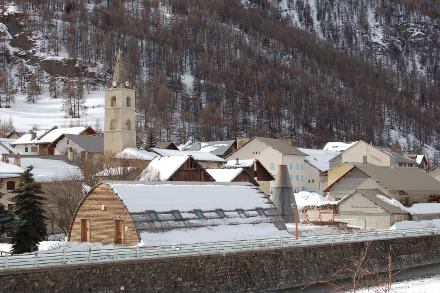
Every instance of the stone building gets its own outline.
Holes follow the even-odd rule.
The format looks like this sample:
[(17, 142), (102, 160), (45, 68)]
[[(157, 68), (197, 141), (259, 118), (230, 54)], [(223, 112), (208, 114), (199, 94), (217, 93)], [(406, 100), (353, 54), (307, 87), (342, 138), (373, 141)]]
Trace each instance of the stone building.
[(289, 237), (284, 223), (270, 199), (254, 186), (242, 183), (174, 182), (105, 182), (97, 185), (84, 197), (77, 210), (73, 219), (68, 237), (69, 241), (126, 244), (136, 244), (142, 242), (147, 245), (211, 242), (231, 240)]
[(121, 53), (119, 53), (115, 68), (111, 87), (105, 90), (105, 104), (104, 139), (104, 153), (107, 154), (115, 155), (128, 147), (136, 147), (136, 136), (135, 125), (136, 121), (135, 104), (135, 91), (132, 87), (132, 83), (128, 80), (128, 76), (124, 66)]

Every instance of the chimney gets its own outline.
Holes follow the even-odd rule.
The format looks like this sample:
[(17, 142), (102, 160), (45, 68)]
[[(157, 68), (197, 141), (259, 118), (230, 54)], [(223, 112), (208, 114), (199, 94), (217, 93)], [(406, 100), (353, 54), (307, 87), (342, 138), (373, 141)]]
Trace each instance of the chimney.
[(73, 161), (74, 159), (74, 155), (72, 147), (68, 147), (67, 152), (67, 157), (69, 161)]
[(34, 140), (36, 137), (36, 132), (35, 131), (31, 131), (31, 140)]
[(239, 158), (236, 158), (236, 165), (240, 165)]
[(293, 188), (291, 184), (289, 175), (287, 165), (279, 165), (278, 168), (276, 179), (274, 183), (273, 193), (270, 198), (278, 209), (278, 211), (286, 223), (291, 223), (295, 222), (294, 217), (294, 209), (296, 209), (296, 204), (294, 196)]
[(15, 153), (14, 160), (14, 164), (18, 166), (21, 166), (21, 160), (20, 155), (18, 152), (16, 155)]
[(365, 152), (363, 156), (363, 163), (362, 161), (363, 165), (367, 165), (367, 153)]
[(201, 143), (200, 142), (196, 142), (196, 151), (200, 151), (201, 149)]

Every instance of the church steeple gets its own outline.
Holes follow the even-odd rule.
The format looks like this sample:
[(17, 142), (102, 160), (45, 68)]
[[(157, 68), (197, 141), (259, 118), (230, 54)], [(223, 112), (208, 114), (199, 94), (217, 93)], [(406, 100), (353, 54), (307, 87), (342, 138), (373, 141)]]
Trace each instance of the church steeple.
[(115, 88), (130, 88), (131, 86), (130, 82), (128, 81), (128, 77), (124, 64), (123, 60), (122, 51), (119, 51), (113, 75), (112, 83), (112, 87)]

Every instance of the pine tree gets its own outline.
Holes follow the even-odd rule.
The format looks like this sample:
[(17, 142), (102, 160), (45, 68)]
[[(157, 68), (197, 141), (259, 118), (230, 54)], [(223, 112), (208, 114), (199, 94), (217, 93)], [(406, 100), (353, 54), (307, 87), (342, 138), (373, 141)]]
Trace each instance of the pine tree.
[(152, 148), (155, 147), (157, 142), (156, 141), (155, 134), (152, 128), (150, 127), (148, 130), (148, 134), (146, 144), (148, 148)]
[(45, 239), (47, 235), (47, 230), (45, 221), (46, 219), (43, 207), (43, 202), (44, 198), (41, 196), (43, 192), (40, 184), (35, 182), (31, 172), (33, 168), (32, 165), (25, 170), (21, 176), (21, 182), (14, 191), (15, 195), (12, 200), (14, 203), (14, 212), (18, 219), (17, 222), (17, 227), (12, 239), (13, 247), (13, 253), (16, 254), (35, 251), (39, 242)]

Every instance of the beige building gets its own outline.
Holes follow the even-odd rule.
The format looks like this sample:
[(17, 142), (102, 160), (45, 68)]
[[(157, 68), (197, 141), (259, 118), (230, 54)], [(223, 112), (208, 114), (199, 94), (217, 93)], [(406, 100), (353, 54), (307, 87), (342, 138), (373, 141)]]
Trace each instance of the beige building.
[(53, 155), (66, 155), (69, 161), (73, 161), (90, 160), (97, 160), (102, 159), (103, 155), (103, 143), (104, 139), (103, 136), (89, 135), (88, 136), (80, 135), (64, 134), (54, 145), (55, 150)]
[(346, 222), (349, 226), (362, 229), (388, 229), (396, 222), (410, 219), (409, 218), (409, 213), (397, 207), (382, 199), (387, 197), (378, 189), (364, 190), (359, 189), (353, 191), (338, 202), (337, 209), (336, 221)]
[(19, 166), (3, 162), (0, 162), (0, 191), (3, 195), (0, 199), (0, 203), (8, 209), (11, 210), (13, 209), (13, 203), (10, 199), (14, 196), (13, 192), (16, 187), (20, 182), (20, 177), (24, 170)]
[(305, 162), (306, 155), (297, 148), (281, 140), (277, 139), (261, 137), (254, 137), (243, 145), (238, 149), (227, 157), (228, 160), (233, 160), (240, 159), (238, 160), (258, 159), (261, 163), (271, 174), (275, 179), (278, 165), (287, 165), (289, 172), (289, 176), (293, 187), (295, 191), (300, 191), (307, 190), (307, 187), (304, 174)]
[(104, 134), (104, 153), (109, 154), (116, 154), (128, 147), (136, 147), (136, 136), (135, 125), (136, 121), (135, 106), (135, 90), (131, 88), (131, 84), (127, 79), (127, 75), (124, 68), (121, 54), (120, 52), (116, 65), (111, 88), (105, 89), (105, 111)]
[(403, 204), (409, 206), (415, 203), (423, 203), (436, 201), (440, 193), (440, 183), (419, 168), (415, 167), (407, 168), (400, 168), (369, 165), (351, 165), (351, 167), (337, 179), (332, 182), (324, 191), (328, 193), (328, 198), (332, 200), (339, 200), (350, 194), (355, 190), (379, 190), (386, 195), (397, 200)]
[(417, 162), (408, 158), (403, 155), (393, 151), (387, 148), (377, 147), (360, 140), (353, 144), (330, 161), (330, 168), (336, 167), (344, 163), (359, 163), (381, 166), (406, 167), (413, 167), (417, 166)]

